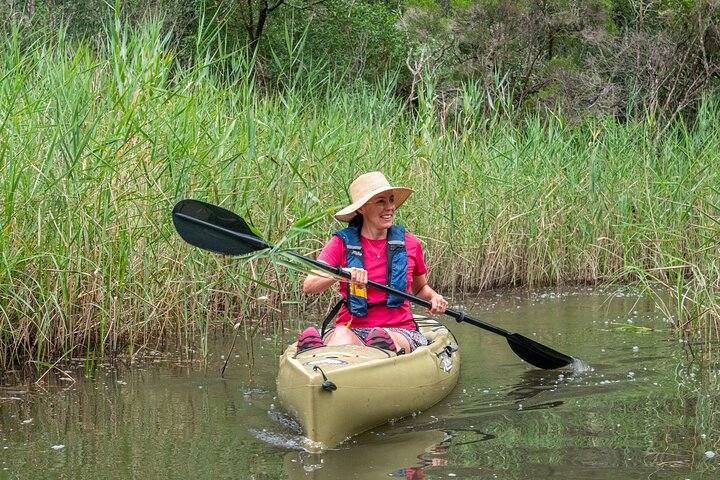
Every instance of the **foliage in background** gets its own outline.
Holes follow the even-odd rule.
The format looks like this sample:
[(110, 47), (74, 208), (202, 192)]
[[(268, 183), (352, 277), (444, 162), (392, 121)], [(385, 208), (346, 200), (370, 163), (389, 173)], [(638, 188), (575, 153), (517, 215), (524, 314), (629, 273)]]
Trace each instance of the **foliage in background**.
[(381, 82), (341, 82), (303, 58), (310, 54), (294, 43), (296, 29), (286, 28), (288, 66), (276, 48), (279, 88), (259, 88), (252, 55), (235, 47), (211, 22), (215, 17), (197, 16), (199, 36), (181, 43), (163, 21), (123, 22), (118, 15), (106, 23), (107, 33), (90, 41), (77, 41), (66, 29), (44, 30), (20, 21), (7, 26), (0, 44), (0, 154), (2, 203), (0, 239), (0, 368), (19, 362), (125, 352), (131, 356), (144, 349), (203, 345), (212, 325), (249, 324), (276, 310), (285, 319), (288, 305), (303, 303), (296, 272), (262, 257), (246, 263), (199, 252), (183, 244), (173, 230), (169, 214), (176, 200), (190, 196), (221, 205), (249, 218), (267, 240), (277, 244), (296, 226), (283, 245), (312, 256), (336, 224), (329, 216), (317, 223), (317, 215), (347, 203), (346, 187), (358, 173), (377, 169), (418, 191), (398, 215), (424, 242), (434, 285), (446, 292), (509, 286), (633, 280), (661, 281), (672, 287), (683, 315), (678, 325), (685, 334), (717, 339), (720, 218), (718, 98), (709, 94), (697, 105), (692, 123), (677, 117), (659, 136), (657, 112), (646, 112), (637, 122), (610, 116), (568, 122), (562, 111), (538, 112), (518, 108), (507, 76), (496, 75), (491, 85), (470, 78), (456, 84), (451, 105), (437, 78), (424, 68), (413, 87), (413, 110), (396, 94), (402, 81), (387, 74)]
[(691, 119), (696, 113), (703, 94), (717, 91), (720, 60), (720, 5), (710, 1), (684, 2), (669, 1), (647, 2), (596, 0), (585, 2), (562, 0), (530, 1), (503, 0), (460, 2), (444, 9), (430, 0), (411, 4), (404, 16), (402, 24), (414, 47), (412, 59), (415, 73), (429, 68), (443, 89), (452, 92), (458, 82), (471, 80), (486, 88), (492, 87), (496, 78), (503, 78), (508, 96), (517, 108), (540, 113), (560, 109), (569, 120), (612, 115), (622, 119), (641, 119), (647, 112), (657, 119), (659, 134), (681, 115)]
[[(113, 8), (134, 24), (150, 15), (163, 19), (181, 58), (192, 61), (202, 28), (223, 28), (222, 48), (226, 51), (248, 48), (254, 58), (252, 74), (257, 74), (261, 86), (275, 89), (288, 69), (297, 67), (296, 46), (302, 42), (302, 63), (317, 75), (349, 84), (359, 79), (373, 84), (400, 75), (393, 93), (414, 108), (417, 103), (417, 86), (431, 76), (441, 110), (457, 110), (459, 85), (470, 82), (488, 90), (502, 81), (503, 93), (515, 111), (544, 115), (560, 110), (568, 121), (579, 122), (589, 116), (639, 120), (651, 114), (659, 136), (678, 118), (694, 119), (704, 95), (717, 93), (720, 62), (720, 5), (711, 0), (638, 2), (633, 0), (594, 0), (581, 2), (566, 0), (459, 0), (455, 1), (417, 0), (391, 1), (305, 0), (298, 2), (255, 0), (134, 0), (115, 4)], [(113, 10), (104, 0), (71, 1), (11, 0), (0, 7), (6, 26), (19, 21), (55, 30), (63, 23), (72, 38), (100, 39)]]
[(290, 57), (285, 53), (290, 45), (295, 46), (296, 42), (288, 42), (288, 30), (294, 39), (303, 38), (304, 63), (311, 65), (313, 70), (322, 71), (339, 81), (350, 83), (357, 81), (375, 83), (405, 70), (404, 63), (407, 52), (405, 36), (395, 28), (399, 13), (388, 10), (382, 3), (348, 2), (337, 0), (326, 0), (315, 7), (309, 15), (292, 9), (284, 10), (284, 21), (276, 23), (274, 28), (269, 30), (267, 46), (274, 60), (268, 68), (277, 72), (280, 66), (290, 65)]

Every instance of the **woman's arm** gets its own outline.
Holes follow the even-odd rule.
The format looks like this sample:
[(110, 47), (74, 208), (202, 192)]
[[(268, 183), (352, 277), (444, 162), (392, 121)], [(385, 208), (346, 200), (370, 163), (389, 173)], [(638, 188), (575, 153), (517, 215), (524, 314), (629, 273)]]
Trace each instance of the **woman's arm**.
[(330, 276), (320, 272), (309, 274), (305, 279), (303, 285), (303, 292), (306, 294), (318, 294), (322, 293), (332, 286), (336, 281), (336, 279)]
[[(319, 294), (325, 291), (338, 281), (337, 279), (318, 271), (315, 271), (308, 275), (304, 281), (303, 288), (303, 292), (306, 294)], [(344, 268), (344, 270), (350, 273), (351, 277), (350, 282), (363, 286), (368, 283), (368, 275), (366, 270), (358, 268)]]
[(431, 303), (433, 305), (427, 310), (429, 314), (439, 314), (445, 312), (448, 306), (448, 303), (443, 296), (434, 291), (427, 282), (426, 276), (425, 274), (413, 277), (411, 288), (411, 292), (416, 296)]

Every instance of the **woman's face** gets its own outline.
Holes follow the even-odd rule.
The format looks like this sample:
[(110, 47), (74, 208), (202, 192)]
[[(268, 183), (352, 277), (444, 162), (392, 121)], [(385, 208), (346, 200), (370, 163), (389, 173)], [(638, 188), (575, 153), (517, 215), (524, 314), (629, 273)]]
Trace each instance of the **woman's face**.
[(364, 224), (372, 228), (387, 229), (393, 224), (396, 207), (395, 202), (394, 195), (392, 191), (383, 192), (374, 196), (357, 211), (363, 215), (363, 220)]

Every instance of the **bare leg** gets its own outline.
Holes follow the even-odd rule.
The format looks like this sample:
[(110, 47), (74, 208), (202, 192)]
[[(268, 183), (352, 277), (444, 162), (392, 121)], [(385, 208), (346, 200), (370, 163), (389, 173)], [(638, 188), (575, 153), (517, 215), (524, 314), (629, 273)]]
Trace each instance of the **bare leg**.
[(409, 342), (405, 336), (399, 333), (391, 331), (385, 329), (390, 336), (393, 340), (395, 344), (398, 351), (404, 349), (405, 353), (410, 353), (412, 350), (410, 346)]

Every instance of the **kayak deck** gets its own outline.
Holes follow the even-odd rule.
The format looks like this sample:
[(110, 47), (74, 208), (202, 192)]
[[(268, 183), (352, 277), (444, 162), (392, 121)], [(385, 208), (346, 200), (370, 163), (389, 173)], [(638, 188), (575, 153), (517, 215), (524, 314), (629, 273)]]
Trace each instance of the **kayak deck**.
[(296, 343), (288, 347), (281, 357), (277, 383), (279, 400), (284, 409), (300, 423), (308, 440), (306, 448), (313, 450), (332, 448), (352, 436), (392, 420), (429, 408), (447, 396), (457, 383), (459, 372), (459, 357), (455, 337), (442, 324), (428, 317), (416, 317), (419, 329), (432, 342), (406, 355), (399, 355), (373, 347), (349, 345), (319, 347), (297, 354)]

